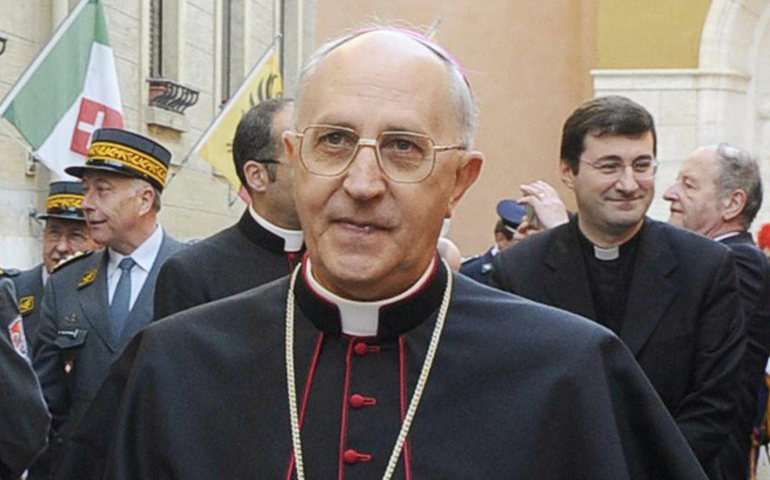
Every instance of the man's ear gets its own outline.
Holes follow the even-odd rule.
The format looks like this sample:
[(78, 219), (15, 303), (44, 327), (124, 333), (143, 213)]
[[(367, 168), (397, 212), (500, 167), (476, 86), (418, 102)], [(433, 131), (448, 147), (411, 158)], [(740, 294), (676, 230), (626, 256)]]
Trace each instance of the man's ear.
[(138, 180), (143, 184), (139, 193), (140, 203), (140, 215), (144, 215), (153, 210), (156, 196), (160, 193), (153, 187), (142, 180)]
[(455, 181), (447, 211), (445, 218), (451, 218), (453, 210), (460, 200), (477, 179), (479, 177), (484, 160), (483, 153), (476, 151), (465, 152), (455, 175)]
[(244, 176), (249, 190), (255, 192), (264, 192), (269, 184), (269, 178), (266, 165), (262, 163), (250, 160), (244, 164), (243, 169)]
[(561, 160), (559, 164), (561, 175), (561, 179), (564, 185), (571, 189), (573, 189), (574, 180), (575, 176), (575, 172), (574, 174), (572, 168), (565, 160)]
[(286, 156), (292, 164), (297, 160), (296, 154), (295, 143), (297, 139), (295, 132), (288, 130), (282, 134), (282, 138), (284, 145)]
[(741, 188), (734, 191), (727, 197), (721, 200), (722, 206), (722, 211), (721, 213), (723, 221), (727, 222), (732, 221), (739, 217), (745, 208), (747, 203), (748, 197), (747, 192)]

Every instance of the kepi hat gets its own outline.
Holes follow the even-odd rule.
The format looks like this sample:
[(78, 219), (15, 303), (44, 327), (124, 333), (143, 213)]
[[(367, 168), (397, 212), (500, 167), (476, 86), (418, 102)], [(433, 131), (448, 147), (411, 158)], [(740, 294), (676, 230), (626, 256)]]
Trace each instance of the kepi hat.
[(84, 198), (84, 191), (81, 182), (77, 181), (57, 181), (50, 184), (45, 213), (38, 214), (36, 218), (45, 220), (52, 218), (56, 218), (68, 220), (85, 221), (82, 205)]
[(68, 167), (65, 172), (81, 179), (85, 171), (92, 170), (106, 171), (145, 180), (158, 190), (162, 191), (165, 185), (172, 153), (163, 146), (151, 139), (126, 130), (111, 128), (104, 128), (94, 131), (88, 151), (85, 165)]
[(501, 201), (497, 204), (496, 211), (508, 231), (515, 232), (523, 220), (527, 212), (526, 208), (518, 203), (514, 200), (507, 199)]

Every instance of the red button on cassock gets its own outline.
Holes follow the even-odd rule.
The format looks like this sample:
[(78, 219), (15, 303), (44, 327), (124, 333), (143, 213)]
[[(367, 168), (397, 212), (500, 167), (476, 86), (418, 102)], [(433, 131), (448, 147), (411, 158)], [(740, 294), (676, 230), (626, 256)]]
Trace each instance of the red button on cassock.
[(354, 353), (359, 356), (364, 356), (370, 353), (377, 353), (381, 350), (379, 346), (370, 346), (363, 342), (358, 342), (354, 347)]
[(343, 454), (343, 459), (345, 463), (350, 464), (355, 464), (359, 462), (367, 462), (372, 460), (372, 456), (367, 454), (362, 454), (352, 449), (347, 449)]
[(377, 404), (377, 400), (375, 398), (367, 397), (359, 394), (355, 394), (350, 397), (349, 402), (352, 407), (357, 409), (361, 408), (365, 406), (373, 406)]

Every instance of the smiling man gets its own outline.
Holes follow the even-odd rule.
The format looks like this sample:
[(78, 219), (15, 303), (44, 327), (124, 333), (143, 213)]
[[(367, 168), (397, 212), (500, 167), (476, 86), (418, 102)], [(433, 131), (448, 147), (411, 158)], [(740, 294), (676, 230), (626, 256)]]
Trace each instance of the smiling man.
[(751, 445), (751, 430), (757, 414), (757, 399), (764, 376), (764, 371), (770, 349), (770, 264), (754, 242), (748, 230), (761, 206), (763, 195), (760, 171), (757, 163), (746, 151), (724, 144), (701, 147), (693, 152), (683, 164), (676, 182), (664, 193), (664, 198), (671, 203), (669, 223), (698, 232), (730, 248), (735, 255), (739, 292), (744, 314), (748, 339), (746, 354), (742, 362), (741, 405), (740, 415), (733, 422), (729, 441), (707, 468), (711, 480), (750, 478), (748, 469)]
[(300, 77), (293, 130), (284, 134), (286, 152), (296, 168), (294, 183), (296, 206), (306, 237), (307, 253), (301, 265), (288, 277), (239, 295), (190, 309), (149, 326), (126, 351), (138, 351), (121, 405), (117, 437), (106, 479), (338, 478), (505, 479), (517, 478), (704, 479), (697, 462), (632, 358), (616, 337), (586, 320), (490, 289), (449, 270), (435, 251), (442, 225), (479, 174), (484, 157), (472, 147), (475, 113), (473, 95), (457, 64), (439, 47), (420, 35), (395, 29), (373, 29), (332, 41), (311, 57)]
[(585, 316), (614, 331), (629, 347), (704, 466), (724, 445), (737, 409), (740, 363), (745, 347), (745, 332), (736, 287), (734, 258), (728, 249), (697, 235), (645, 217), (653, 197), (656, 168), (656, 134), (652, 116), (641, 106), (622, 96), (596, 98), (580, 106), (567, 120), (563, 128), (560, 165), (563, 182), (574, 192), (579, 212), (570, 222), (532, 237), (496, 258), (492, 281), (502, 289)]
[(58, 434), (84, 412), (107, 374), (111, 364), (132, 336), (148, 324), (153, 317), (153, 299), (155, 282), (161, 264), (182, 245), (166, 234), (156, 221), (171, 155), (164, 147), (145, 137), (120, 129), (102, 129), (94, 132), (85, 166), (69, 167), (66, 172), (82, 178), (85, 197), (82, 206), (92, 239), (107, 248), (75, 259), (60, 268), (48, 281), (45, 291), (41, 319), (34, 345), (34, 364), (51, 414), (54, 439), (50, 454), (53, 478), (59, 466), (67, 462), (67, 444)]

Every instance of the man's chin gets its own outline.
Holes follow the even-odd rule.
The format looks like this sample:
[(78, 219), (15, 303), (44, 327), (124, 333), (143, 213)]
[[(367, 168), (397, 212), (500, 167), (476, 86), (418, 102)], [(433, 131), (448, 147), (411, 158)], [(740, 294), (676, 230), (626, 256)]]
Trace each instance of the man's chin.
[(683, 218), (681, 214), (672, 212), (668, 220), (668, 223), (674, 226), (680, 227), (684, 227)]

